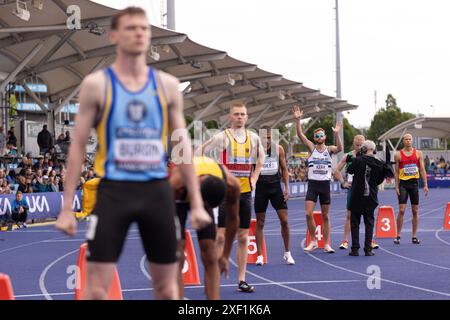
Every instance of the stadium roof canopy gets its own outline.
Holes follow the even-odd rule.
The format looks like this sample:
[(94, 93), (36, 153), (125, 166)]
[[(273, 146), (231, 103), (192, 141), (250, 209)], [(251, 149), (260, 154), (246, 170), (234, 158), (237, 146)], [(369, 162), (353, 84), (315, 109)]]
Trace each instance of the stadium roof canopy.
[(395, 149), (390, 140), (391, 139), (401, 138), (404, 134), (409, 133), (414, 136), (423, 137), (428, 137), (446, 139), (450, 138), (450, 117), (419, 117), (412, 119), (408, 120), (399, 124), (393, 128), (381, 135), (378, 139), (382, 142), (388, 141), (393, 149)]
[[(86, 0), (46, 0), (41, 11), (32, 6), (31, 1), (27, 1), (30, 17), (29, 21), (23, 21), (11, 13), (16, 8), (16, 0), (0, 0), (0, 87), (2, 92), (10, 80), (23, 86), (32, 77), (41, 79), (48, 86), (48, 92), (41, 101), (29, 91), (29, 95), (38, 103), (44, 112), (54, 111), (58, 112), (63, 106), (76, 99), (82, 79), (93, 71), (111, 64), (115, 56), (115, 48), (110, 44), (107, 34), (110, 28), (110, 18), (117, 10)], [(185, 113), (197, 120), (218, 120), (220, 125), (226, 125), (228, 108), (231, 102), (239, 101), (247, 104), (249, 115), (249, 126), (256, 128), (261, 125), (277, 125), (293, 121), (291, 105), (299, 101), (305, 110), (305, 117), (319, 117), (334, 112), (356, 109), (357, 106), (321, 93), (317, 90), (306, 87), (302, 83), (289, 80), (280, 75), (259, 69), (255, 64), (240, 61), (228, 56), (226, 52), (206, 47), (190, 40), (187, 35), (156, 27), (152, 27), (152, 49), (147, 58), (149, 64), (174, 75), (182, 82), (187, 82), (184, 92)], [(72, 5), (78, 5), (81, 13), (81, 29), (68, 29), (66, 23), (68, 17), (67, 8)]]

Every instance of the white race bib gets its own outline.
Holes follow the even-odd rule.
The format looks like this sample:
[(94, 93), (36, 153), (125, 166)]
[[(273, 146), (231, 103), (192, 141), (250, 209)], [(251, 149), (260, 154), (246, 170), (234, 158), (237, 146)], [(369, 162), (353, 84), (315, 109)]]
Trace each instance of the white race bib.
[(134, 165), (139, 165), (140, 167), (148, 165), (153, 165), (161, 163), (163, 158), (164, 152), (163, 146), (161, 140), (157, 139), (117, 139), (115, 142), (115, 157), (116, 162), (120, 163), (127, 166)]
[(262, 164), (261, 173), (263, 175), (272, 175), (277, 173), (279, 168), (279, 163), (278, 159), (270, 158), (266, 158), (266, 159), (263, 165)]
[(403, 169), (404, 169), (404, 174), (407, 176), (413, 176), (417, 174), (418, 173), (418, 169), (416, 164), (407, 164), (409, 165), (405, 165)]

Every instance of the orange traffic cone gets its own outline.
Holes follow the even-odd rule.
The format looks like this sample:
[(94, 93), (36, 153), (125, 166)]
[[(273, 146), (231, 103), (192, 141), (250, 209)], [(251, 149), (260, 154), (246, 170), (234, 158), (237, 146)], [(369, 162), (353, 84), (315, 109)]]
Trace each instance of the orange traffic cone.
[[(247, 264), (255, 264), (258, 256), (256, 240), (256, 230), (257, 220), (255, 219), (251, 219), (250, 227), (249, 232), (248, 239), (249, 237), (248, 246), (248, 253)], [(262, 241), (262, 246), (261, 250), (263, 257), (264, 264), (268, 263), (266, 248), (265, 238), (263, 238)]]
[(377, 219), (376, 224), (376, 238), (395, 238), (397, 235), (397, 231), (396, 220), (393, 208), (390, 206), (383, 206), (379, 207)]
[[(314, 211), (313, 214), (313, 218), (316, 226), (315, 233), (316, 239), (318, 244), (318, 248), (324, 248), (325, 244), (324, 236), (323, 231), (323, 220), (321, 211)], [(309, 229), (307, 229), (306, 239), (306, 243), (305, 247), (307, 247), (309, 244), (311, 240), (311, 235), (310, 237)], [(329, 243), (331, 246), (331, 239), (330, 237)]]
[(185, 285), (201, 285), (195, 250), (193, 244), (192, 238), (190, 234), (189, 230), (185, 230), (185, 253), (184, 251), (185, 256), (185, 260), (184, 265), (182, 271), (183, 277), (183, 281)]
[(10, 279), (8, 275), (1, 273), (0, 274), (0, 300), (15, 300), (13, 291)]
[(446, 230), (450, 230), (450, 202), (448, 202), (446, 208), (446, 210), (444, 220), (444, 224), (443, 229)]
[[(86, 286), (87, 273), (86, 256), (87, 244), (85, 243), (80, 246), (80, 250), (79, 252), (77, 266), (78, 264), (78, 270), (76, 280), (75, 296), (75, 300), (81, 300)], [(113, 280), (109, 290), (108, 299), (111, 300), (123, 300), (120, 281), (117, 269), (115, 269)]]

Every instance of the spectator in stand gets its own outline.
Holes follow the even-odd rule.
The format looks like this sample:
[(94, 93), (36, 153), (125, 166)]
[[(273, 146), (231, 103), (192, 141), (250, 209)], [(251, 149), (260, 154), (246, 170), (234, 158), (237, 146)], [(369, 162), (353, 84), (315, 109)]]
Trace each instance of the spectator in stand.
[(4, 192), (3, 185), (5, 180), (4, 178), (0, 178), (0, 194), (4, 194)]
[(38, 161), (35, 165), (34, 163), (33, 169), (36, 173), (37, 171), (37, 170), (41, 169), (41, 170), (43, 169), (44, 157), (42, 156), (38, 156)]
[(295, 179), (293, 169), (292, 167), (288, 169), (289, 177), (289, 182), (294, 182), (294, 177)]
[(446, 166), (445, 162), (440, 162), (437, 166), (437, 173), (440, 174), (445, 174), (446, 172)]
[(60, 144), (60, 143), (64, 142), (65, 138), (65, 136), (62, 132), (58, 137), (56, 143), (56, 144)]
[(8, 183), (8, 184), (12, 185), (17, 183), (16, 173), (14, 169), (11, 169), (8, 174), (5, 178)]
[(50, 186), (52, 190), (52, 192), (59, 192), (59, 187), (56, 176), (49, 176), (48, 183)]
[(65, 174), (61, 174), (60, 177), (59, 181), (58, 182), (59, 191), (61, 192), (65, 191), (64, 190)]
[(428, 169), (430, 165), (430, 159), (427, 154), (424, 160), (425, 164), (426, 171), (427, 169), (428, 171)]
[(66, 131), (64, 141), (65, 142), (69, 144), (70, 144), (71, 140), (70, 133), (70, 131)]
[(20, 227), (18, 228), (22, 227), (26, 228), (28, 224), (26, 224), (29, 207), (27, 203), (23, 198), (23, 196), (22, 192), (18, 191), (16, 194), (16, 196), (11, 205), (11, 217), (14, 222)]
[(56, 179), (57, 173), (55, 169), (53, 169), (49, 172), (48, 176), (51, 177), (55, 177)]
[(61, 160), (56, 162), (54, 167), (57, 171), (60, 175), (62, 170), (63, 172), (66, 169), (65, 164), (65, 160)]
[(93, 169), (92, 168), (87, 171), (86, 181), (90, 180), (94, 178), (95, 178), (95, 173)]
[(33, 165), (33, 159), (32, 159), (30, 154), (28, 153), (27, 155), (22, 157), (22, 163), (21, 161), (18, 165), (18, 168), (25, 168), (32, 167)]
[(37, 182), (34, 188), (34, 192), (51, 192), (53, 191), (51, 186), (49, 183), (49, 177), (45, 175), (41, 178), (43, 179), (37, 179)]
[(26, 168), (25, 170), (25, 174), (24, 174), (26, 178), (33, 179), (34, 174), (33, 173), (32, 168)]
[(34, 191), (36, 188), (37, 183), (42, 184), (43, 174), (42, 170), (41, 169), (37, 169), (35, 173), (33, 173), (32, 182), (32, 184)]
[(4, 151), (6, 147), (6, 141), (7, 143), (6, 137), (4, 133), (4, 129), (3, 126), (0, 126), (0, 156), (4, 154)]
[(23, 193), (33, 193), (33, 189), (31, 185), (31, 180), (29, 180), (27, 181), (26, 177), (22, 175), (20, 175), (18, 179), (18, 185), (19, 183), (18, 191), (22, 192)]
[(7, 147), (7, 153), (5, 155), (9, 157), (17, 157), (18, 154), (17, 147), (13, 145), (14, 144), (9, 141), (8, 140)]
[(84, 163), (82, 167), (82, 172), (84, 172), (88, 170), (90, 166), (89, 163), (88, 159), (86, 159), (85, 158)]
[(12, 194), (12, 192), (10, 186), (6, 180), (4, 178), (2, 186), (0, 187), (1, 193), (2, 194), (6, 195), (11, 194)]
[(85, 178), (84, 180), (83, 176), (81, 176), (80, 179), (79, 183), (76, 189), (77, 190), (81, 190), (84, 183), (85, 183)]
[(53, 145), (53, 139), (51, 134), (47, 129), (47, 125), (43, 125), (43, 129), (39, 133), (37, 138), (37, 142), (40, 150), (40, 154), (45, 155)]
[(8, 143), (15, 147), (17, 147), (17, 138), (14, 133), (15, 128), (13, 125), (8, 132), (7, 143), (8, 145)]
[(86, 171), (83, 171), (81, 177), (82, 177), (84, 181), (83, 183), (87, 181), (88, 179), (88, 170), (84, 170)]
[(50, 165), (49, 164), (49, 160), (50, 160), (48, 156), (44, 156), (42, 167), (41, 170), (42, 168), (43, 172), (45, 172), (49, 169)]

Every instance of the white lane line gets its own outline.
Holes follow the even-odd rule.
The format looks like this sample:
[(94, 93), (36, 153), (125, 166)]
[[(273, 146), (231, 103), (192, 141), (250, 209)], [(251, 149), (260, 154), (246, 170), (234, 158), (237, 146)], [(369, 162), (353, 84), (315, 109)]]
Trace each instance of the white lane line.
[[(299, 284), (318, 284), (341, 283), (348, 283), (361, 282), (365, 282), (365, 280), (331, 280), (327, 281), (301, 281), (281, 282), (277, 282), (274, 284), (288, 284), (292, 285)], [(154, 289), (150, 287), (148, 288), (124, 289), (122, 289), (122, 292), (128, 292), (149, 291), (153, 291)], [(45, 295), (41, 293), (42, 294), (35, 294), (15, 295), (15, 298), (41, 297)], [(75, 292), (62, 292), (58, 293), (47, 293), (51, 296), (56, 296), (73, 295)], [(272, 283), (262, 282), (260, 283), (254, 283), (251, 285), (258, 286), (268, 286), (275, 285)], [(185, 289), (203, 289), (205, 285), (199, 285), (197, 286), (186, 286)], [(220, 285), (220, 287), (235, 287), (235, 284), (223, 284), (225, 285)]]
[[(389, 254), (412, 262), (429, 266), (437, 268), (446, 270), (450, 270), (450, 268), (434, 264), (411, 258), (398, 254), (395, 253), (383, 248), (382, 249), (381, 245), (379, 249)], [(436, 208), (429, 211), (424, 211), (426, 212), (418, 217), (422, 218), (424, 216), (430, 215), (432, 213), (438, 210), (442, 209), (442, 207), (438, 207), (440, 208)], [(412, 220), (412, 217), (405, 220), (404, 219), (404, 223)], [(435, 232), (435, 237), (437, 232), (440, 230), (433, 230), (431, 231)]]
[(400, 255), (383, 248), (383, 247), (380, 246), (379, 249), (387, 253), (400, 258), (413, 262), (429, 266), (446, 270), (450, 270), (450, 268), (442, 266), (429, 263), (419, 260), (414, 259), (404, 256)]
[(149, 273), (148, 273), (146, 268), (145, 267), (145, 263), (147, 259), (146, 255), (145, 255), (141, 258), (140, 263), (140, 269), (141, 271), (148, 280), (152, 281), (152, 279)]
[(450, 245), (450, 243), (444, 240), (439, 236), (439, 232), (443, 231), (443, 228), (436, 230), (435, 235), (436, 238), (440, 241), (447, 245)]
[[(378, 278), (382, 281), (386, 281), (385, 282), (402, 286), (425, 292), (437, 294), (445, 296), (450, 297), (450, 293), (447, 293), (433, 290), (415, 286), (395, 281), (386, 279), (387, 278)], [(330, 263), (323, 260), (309, 253), (306, 253), (308, 256), (322, 263), (334, 268), (344, 271), (362, 276), (368, 278), (372, 276), (367, 274), (362, 273), (349, 269)], [(304, 238), (302, 241), (302, 248), (304, 248), (305, 240)]]
[[(330, 300), (330, 299), (304, 291), (293, 288), (281, 283), (277, 282), (271, 280), (256, 274), (250, 271), (246, 270), (246, 273), (251, 275), (259, 279), (271, 284), (276, 285), (294, 292), (309, 296), (315, 298), (322, 300)], [(236, 267), (238, 267), (236, 263), (230, 258), (230, 262)]]
[(50, 238), (48, 239), (32, 242), (25, 244), (13, 247), (8, 248), (0, 251), (0, 253), (2, 253), (14, 250), (21, 248), (30, 246), (36, 244), (42, 243), (50, 240), (55, 239), (55, 240), (64, 238), (67, 236), (63, 236), (63, 237)]
[[(71, 239), (53, 240), (45, 240), (41, 242), (48, 243), (52, 243), (69, 242), (84, 242), (87, 240), (84, 238), (80, 238), (82, 239)], [(126, 240), (137, 240), (141, 239), (140, 237), (132, 236), (131, 237), (127, 237)]]
[(51, 267), (63, 259), (72, 254), (79, 251), (79, 247), (75, 250), (71, 251), (70, 252), (66, 254), (61, 256), (53, 261), (48, 265), (46, 267), (41, 274), (39, 278), (39, 285), (40, 289), (44, 296), (47, 300), (53, 300), (51, 296), (48, 292), (45, 285), (45, 278), (47, 273)]

